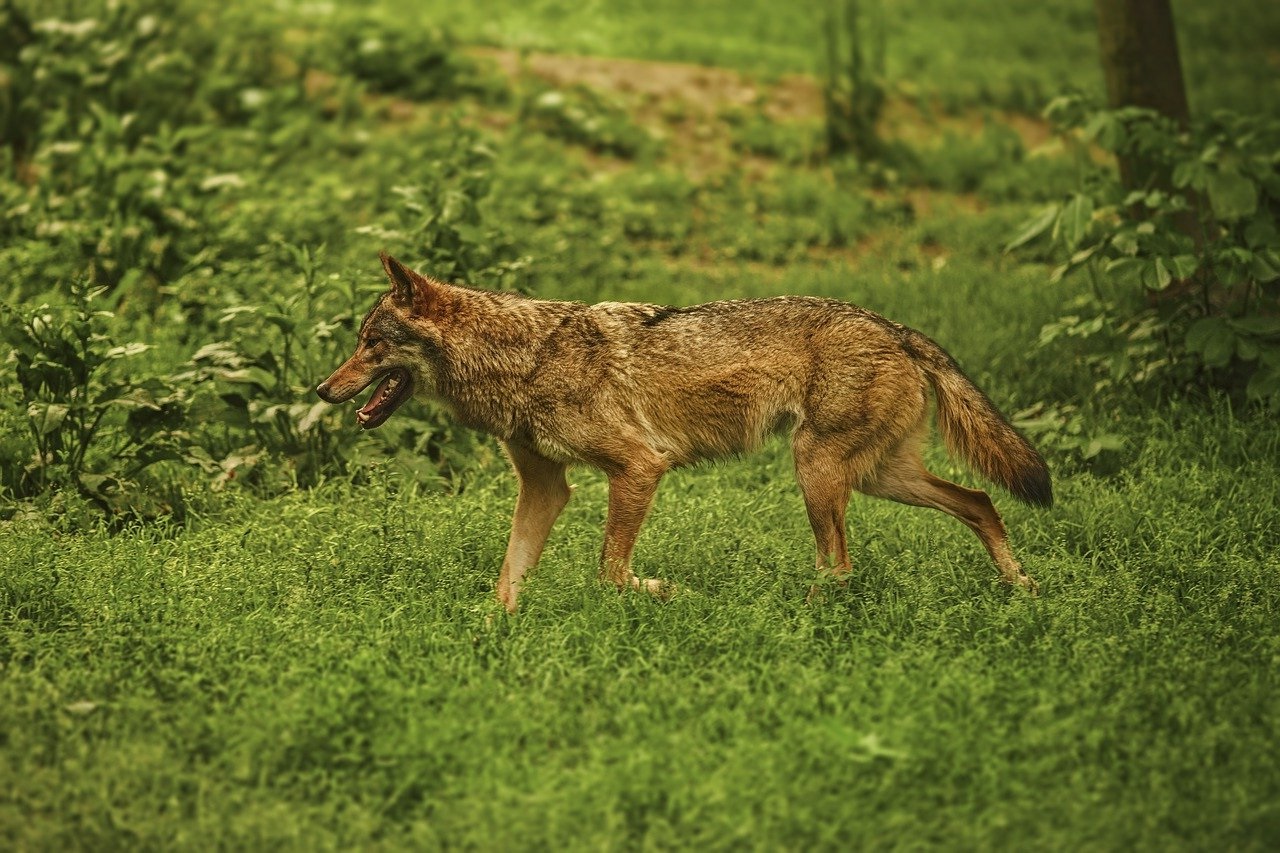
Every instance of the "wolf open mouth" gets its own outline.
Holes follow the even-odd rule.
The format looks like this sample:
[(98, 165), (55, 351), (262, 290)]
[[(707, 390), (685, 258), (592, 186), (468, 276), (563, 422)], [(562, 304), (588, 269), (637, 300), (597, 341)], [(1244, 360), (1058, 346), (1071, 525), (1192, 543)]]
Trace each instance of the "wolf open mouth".
[(396, 368), (383, 377), (366, 405), (357, 412), (356, 417), (361, 429), (373, 429), (384, 423), (397, 408), (412, 395), (412, 379), (406, 370)]

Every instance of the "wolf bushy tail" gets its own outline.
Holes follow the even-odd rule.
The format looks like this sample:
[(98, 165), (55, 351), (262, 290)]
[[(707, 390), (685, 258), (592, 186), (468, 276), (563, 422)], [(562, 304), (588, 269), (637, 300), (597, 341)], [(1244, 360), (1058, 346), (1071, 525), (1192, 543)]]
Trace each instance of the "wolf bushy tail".
[(1053, 499), (1050, 476), (1043, 458), (1011, 425), (990, 400), (964, 373), (952, 357), (936, 343), (919, 332), (908, 330), (906, 345), (922, 368), (934, 390), (937, 401), (937, 418), (943, 441), (951, 453), (960, 457), (985, 477), (1009, 490), (1014, 496), (1027, 503), (1046, 507), (1052, 505)]

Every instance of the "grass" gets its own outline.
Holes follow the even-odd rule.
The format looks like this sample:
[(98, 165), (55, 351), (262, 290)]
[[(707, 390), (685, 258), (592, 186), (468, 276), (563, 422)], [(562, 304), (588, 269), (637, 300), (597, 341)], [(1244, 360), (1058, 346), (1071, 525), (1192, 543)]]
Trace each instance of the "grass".
[(1122, 478), (1059, 477), (1059, 508), (1039, 514), (1002, 501), (1018, 548), (1045, 590), (1038, 600), (1003, 589), (967, 530), (935, 514), (858, 498), (851, 513), (856, 578), (815, 607), (803, 603), (812, 576), (809, 536), (784, 452), (776, 447), (755, 459), (674, 475), (665, 484), (640, 547), (638, 570), (678, 581), (682, 592), (668, 604), (605, 590), (594, 581), (604, 483), (591, 471), (574, 476), (580, 486), (514, 619), (502, 615), (490, 597), (513, 487), (497, 465), (474, 471), (458, 496), (419, 493), (393, 471), (371, 487), (329, 486), (268, 501), (233, 499), (211, 521), (179, 532), (140, 528), (113, 537), (9, 535), (1, 546), (11, 613), (0, 702), (8, 802), (0, 816), (8, 848), (465, 846), (484, 848), (945, 846), (950, 847), (1261, 848), (1280, 826), (1280, 777), (1275, 769), (1277, 619), (1275, 493), (1245, 488), (1235, 471), (1250, 462), (1257, 482), (1276, 481), (1276, 437), (1219, 409), (1169, 422), (1156, 414), (1130, 420), (1125, 433), (1145, 437)]
[[(801, 156), (805, 133), (740, 106), (730, 122), (696, 117), (711, 138), (681, 138), (686, 111), (668, 104), (667, 139), (625, 158), (595, 145), (590, 97), (577, 124), (522, 124), (520, 92), (409, 103), (334, 70), (336, 95), (303, 96), (291, 76), (269, 92), (277, 104), (226, 128), (211, 122), (139, 169), (200, 189), (164, 201), (199, 218), (197, 241), (177, 231), (177, 272), (126, 277), (107, 297), (116, 340), (152, 344), (129, 369), (144, 377), (180, 371), (212, 339), (274, 350), (289, 326), (298, 369), (267, 402), (299, 403), (352, 341), (337, 299), (320, 298), (315, 318), (260, 320), (273, 301), (301, 293), (300, 273), (281, 244), (319, 246), (319, 278), (367, 299), (382, 246), (422, 257), (453, 232), (428, 232), (395, 188), (411, 184), (452, 211), (474, 202), (482, 215), (456, 232), (470, 249), (508, 243), (531, 260), (516, 281), (541, 297), (678, 303), (794, 292), (848, 298), (940, 340), (1007, 413), (1040, 401), (1077, 406), (1085, 430), (1122, 436), (1124, 446), (1089, 461), (1042, 433), (1059, 503), (1037, 512), (995, 493), (1019, 555), (1044, 592), (1036, 599), (1004, 588), (973, 534), (943, 515), (856, 496), (849, 511), (854, 577), (808, 604), (813, 544), (785, 446), (667, 477), (640, 540), (636, 570), (680, 585), (670, 603), (605, 589), (595, 579), (606, 493), (602, 475), (586, 470), (514, 617), (500, 610), (493, 593), (515, 489), (492, 441), (444, 430), (442, 417), (412, 403), (375, 435), (354, 439), (349, 407), (320, 421), (323, 455), (366, 461), (307, 480), (302, 462), (207, 398), (187, 428), (261, 462), (211, 477), (175, 462), (144, 485), (159, 510), (127, 522), (61, 493), (0, 501), (0, 847), (8, 849), (858, 849), (1269, 849), (1280, 834), (1280, 585), (1280, 432), (1273, 421), (1207, 392), (1100, 396), (1076, 346), (1037, 349), (1038, 332), (1088, 288), (999, 250), (1036, 202), (1060, 193), (1072, 164), (1027, 153), (1001, 128), (952, 136), (893, 179)], [(812, 67), (810, 22), (763, 4), (552, 4), (450, 6), (447, 21), (465, 41), (727, 64), (766, 76)], [(893, 6), (893, 73), (931, 97), (998, 110), (1065, 79), (1096, 86), (1087, 4), (1015, 4), (999, 20), (935, 0)], [(1220, 68), (1197, 85), (1215, 98), (1260, 104), (1274, 85), (1256, 72), (1271, 17), (1200, 13), (1184, 4), (1189, 68)], [(13, 297), (33, 308), (64, 284), (67, 244), (32, 239), (33, 250), (0, 246)], [(0, 451), (15, 470), (32, 463), (25, 411), (0, 407)], [(374, 6), (407, 22), (446, 20), (441, 4)], [(945, 477), (978, 483), (934, 446), (929, 463)], [(5, 172), (4, 198), (39, 198)], [(48, 209), (93, 232), (61, 198)], [(112, 163), (89, 135), (86, 163)], [(101, 192), (130, 187), (102, 168)], [(654, 111), (619, 98), (643, 125)], [(461, 163), (452, 146), (492, 152)], [(1027, 34), (1064, 33), (1044, 50)], [(405, 445), (397, 462), (379, 442)]]
[[(440, 0), (384, 0), (376, 5), (397, 18), (446, 24), (464, 39), (517, 49), (664, 60), (730, 67), (763, 76), (819, 72), (816, 44), (822, 37), (822, 13), (830, 4), (814, 0), (789, 5), (785, 15), (769, 2), (700, 2), (610, 0), (587, 4), (569, 4), (554, 0), (536, 0), (516, 6), (496, 0), (461, 5)], [(887, 75), (909, 92), (958, 108), (995, 103), (1036, 113), (1047, 98), (1068, 87), (1102, 92), (1094, 14), (1088, 0), (1005, 0), (997, 20), (963, 0), (908, 0), (881, 4), (887, 41)], [(1256, 0), (1233, 0), (1213, 6), (1182, 0), (1173, 4), (1193, 107), (1270, 111), (1280, 93), (1274, 74), (1263, 84), (1257, 62), (1280, 38), (1280, 14)]]

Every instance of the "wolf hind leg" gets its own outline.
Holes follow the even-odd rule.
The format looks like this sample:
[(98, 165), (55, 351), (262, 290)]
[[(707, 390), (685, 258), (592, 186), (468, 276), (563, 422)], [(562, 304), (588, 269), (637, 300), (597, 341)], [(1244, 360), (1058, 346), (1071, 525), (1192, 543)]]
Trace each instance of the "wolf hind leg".
[(886, 498), (905, 504), (934, 508), (959, 519), (976, 534), (988, 552), (1006, 583), (1023, 587), (1036, 595), (1038, 586), (1013, 556), (1004, 522), (985, 491), (967, 488), (935, 476), (925, 468), (919, 449), (919, 436), (914, 436), (902, 443), (878, 465), (873, 475), (857, 485), (859, 490), (869, 495)]
[[(796, 473), (816, 543), (816, 567), (819, 573), (832, 576), (842, 585), (852, 569), (847, 547), (846, 513), (853, 482), (874, 463), (868, 452), (862, 451), (851, 452), (840, 442), (822, 438), (810, 431), (802, 428), (793, 437), (793, 451)], [(810, 602), (818, 595), (820, 588), (816, 583), (809, 591)]]
[(651, 453), (638, 454), (624, 466), (608, 473), (609, 495), (599, 578), (612, 583), (620, 589), (642, 589), (659, 596), (668, 595), (671, 591), (669, 583), (656, 579), (640, 579), (631, 570), (631, 558), (637, 535), (650, 507), (659, 483), (669, 466), (659, 454)]
[(519, 489), (509, 542), (497, 586), (498, 598), (510, 613), (516, 611), (518, 594), (526, 572), (536, 566), (554, 523), (570, 498), (571, 490), (565, 479), (565, 465), (548, 459), (530, 450), (503, 442), (519, 481)]

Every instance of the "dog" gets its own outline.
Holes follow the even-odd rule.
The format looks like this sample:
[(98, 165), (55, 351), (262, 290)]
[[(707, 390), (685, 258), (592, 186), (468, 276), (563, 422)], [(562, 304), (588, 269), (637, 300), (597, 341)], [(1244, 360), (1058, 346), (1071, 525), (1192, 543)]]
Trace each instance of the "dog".
[(601, 469), (608, 478), (608, 504), (599, 576), (617, 586), (669, 593), (662, 580), (641, 580), (630, 569), (634, 543), (663, 474), (674, 468), (756, 450), (772, 433), (789, 432), (797, 477), (817, 545), (817, 569), (841, 579), (851, 571), (844, 516), (852, 490), (948, 513), (974, 530), (1006, 582), (1036, 593), (1037, 587), (1012, 554), (1003, 521), (986, 493), (943, 480), (925, 469), (920, 453), (928, 427), (928, 388), (932, 388), (941, 435), (949, 451), (1026, 503), (1050, 507), (1053, 491), (1046, 463), (940, 346), (921, 333), (843, 301), (799, 296), (714, 302), (686, 307), (613, 302), (585, 305), (445, 284), (413, 271), (383, 252), (380, 257), (391, 286), (362, 321), (355, 353), (316, 389), (323, 401), (343, 404), (377, 381), (370, 400), (355, 414), (360, 428), (375, 429), (412, 395), (441, 402), (460, 423), (498, 437), (520, 482), (509, 541), (497, 584), (498, 599), (514, 613), (524, 577), (537, 563), (555, 521), (570, 497), (566, 466), (583, 463)]

